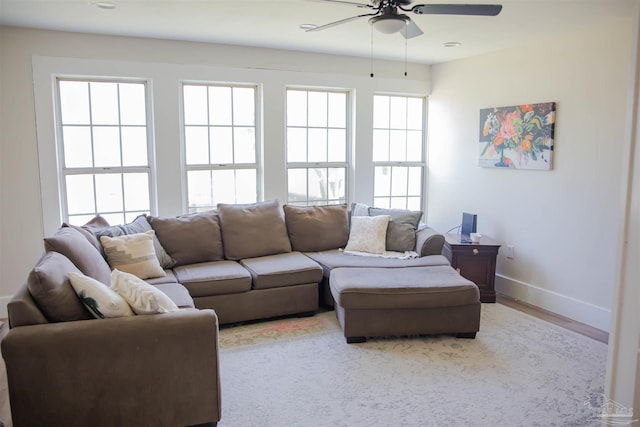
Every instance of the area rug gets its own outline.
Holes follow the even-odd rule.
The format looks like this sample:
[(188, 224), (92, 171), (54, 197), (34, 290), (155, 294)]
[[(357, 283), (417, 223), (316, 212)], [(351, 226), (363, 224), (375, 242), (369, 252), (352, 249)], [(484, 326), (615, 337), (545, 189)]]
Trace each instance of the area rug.
[(482, 304), (481, 330), (475, 340), (455, 338), (447, 335), (375, 339), (359, 344), (346, 344), (334, 312), (324, 312), (308, 318), (293, 318), (222, 328), (220, 332), (222, 401), (221, 427), (356, 426), (600, 426), (586, 402), (603, 392), (607, 345), (499, 304)]

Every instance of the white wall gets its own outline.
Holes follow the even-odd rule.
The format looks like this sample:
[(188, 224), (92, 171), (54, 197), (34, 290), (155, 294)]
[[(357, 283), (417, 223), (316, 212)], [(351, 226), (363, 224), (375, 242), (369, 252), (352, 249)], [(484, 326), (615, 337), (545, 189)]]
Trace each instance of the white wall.
[[(604, 330), (609, 331), (618, 244), (621, 170), (624, 142), (627, 91), (629, 79), (632, 23), (630, 19), (599, 28), (464, 60), (433, 66), (429, 116), (429, 160), (428, 215), (430, 224), (442, 231), (459, 224), (462, 210), (478, 213), (478, 231), (516, 248), (514, 260), (506, 259), (503, 247), (498, 258), (496, 287), (500, 292)], [(554, 165), (552, 171), (535, 171), (482, 168), (478, 166), (479, 109), (484, 108), (557, 101)]]
[[(178, 100), (180, 79), (251, 82), (262, 85), (264, 106), (265, 198), (284, 198), (284, 89), (287, 84), (348, 88), (355, 93), (356, 113), (354, 163), (359, 169), (352, 182), (353, 198), (368, 203), (372, 200), (371, 130), (373, 92), (389, 92), (427, 95), (429, 91), (430, 66), (409, 63), (409, 78), (404, 78), (404, 63), (375, 61), (375, 78), (369, 78), (370, 63), (367, 59), (233, 46), (105, 36), (0, 27), (0, 156), (0, 316), (6, 315), (6, 302), (24, 280), (43, 250), (42, 238), (52, 233), (60, 222), (56, 208), (51, 86), (51, 73), (75, 74), (80, 73), (153, 78), (156, 150), (159, 178), (158, 215), (174, 215), (183, 212), (183, 201), (180, 195), (182, 172), (179, 166), (180, 142)], [(37, 100), (34, 104), (34, 86)]]

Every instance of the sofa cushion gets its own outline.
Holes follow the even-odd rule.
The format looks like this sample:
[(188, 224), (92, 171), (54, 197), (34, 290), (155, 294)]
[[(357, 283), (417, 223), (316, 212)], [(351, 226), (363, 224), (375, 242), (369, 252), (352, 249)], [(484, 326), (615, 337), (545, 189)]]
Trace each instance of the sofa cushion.
[(194, 302), (187, 289), (182, 285), (178, 283), (172, 282), (174, 283), (166, 283), (155, 285), (156, 288), (161, 291), (169, 297), (179, 308), (195, 308)]
[(479, 303), (479, 291), (477, 286), (472, 282), (464, 278), (450, 266), (425, 267), (405, 268), (401, 272), (392, 269), (378, 268), (357, 269), (351, 268), (339, 268), (332, 272), (330, 279), (330, 288), (336, 303), (344, 308), (357, 309), (413, 309), (443, 307), (451, 307)]
[(172, 269), (165, 269), (164, 271), (165, 275), (163, 276), (153, 278), (149, 278), (145, 279), (146, 282), (155, 285), (174, 283), (177, 283), (178, 281)]
[(347, 204), (336, 205), (301, 207), (290, 205), (283, 206), (287, 230), (293, 251), (320, 251), (345, 247), (349, 237), (349, 220)]
[(390, 217), (387, 215), (374, 216), (376, 217), (355, 216), (351, 218), (351, 227), (348, 241), (344, 251), (366, 252), (365, 253), (381, 254), (385, 252), (386, 232)]
[(27, 282), (28, 290), (36, 304), (45, 316), (49, 322), (60, 322), (91, 319), (94, 318), (79, 299), (69, 281), (68, 272), (82, 273), (71, 261), (63, 255), (57, 252), (47, 252), (29, 274)]
[(371, 208), (369, 210), (369, 216), (390, 215), (391, 219), (388, 225), (386, 235), (386, 250), (402, 252), (407, 251), (414, 251), (416, 246), (416, 238), (415, 234), (422, 215), (422, 211), (415, 211), (391, 209)]
[(146, 232), (119, 236), (115, 237), (103, 236), (99, 237), (104, 248), (107, 259), (112, 269), (118, 269), (121, 271), (133, 274), (142, 279), (165, 276), (165, 273), (156, 256), (155, 250), (153, 245), (154, 231), (152, 230)]
[(175, 261), (175, 266), (211, 261), (223, 260), (224, 256), (219, 218), (217, 211), (209, 211), (201, 213), (185, 215), (172, 218), (162, 218), (150, 216), (148, 218), (150, 225), (154, 229), (161, 244)]
[(102, 253), (102, 247), (96, 235), (101, 230), (110, 226), (108, 222), (103, 216), (97, 215), (88, 222), (81, 226), (74, 225), (64, 222), (61, 227), (70, 227), (75, 229), (81, 233), (96, 249)]
[(263, 289), (311, 283), (319, 283), (322, 279), (322, 268), (314, 261), (299, 252), (292, 252), (287, 253), (240, 260), (240, 263), (251, 272), (253, 289)]
[(311, 258), (323, 267), (325, 277), (328, 277), (331, 270), (339, 267), (372, 268), (378, 267), (385, 268), (397, 268), (425, 266), (451, 265), (444, 255), (432, 255), (416, 258), (405, 259), (359, 256), (348, 255), (336, 249), (336, 250), (313, 252), (306, 252), (305, 255)]
[(102, 319), (129, 316), (135, 315), (129, 305), (119, 294), (109, 287), (102, 283), (92, 278), (76, 272), (71, 272), (67, 275), (74, 290), (87, 309), (91, 312), (94, 317)]
[(44, 239), (45, 250), (58, 252), (68, 258), (82, 273), (95, 279), (109, 286), (111, 279), (111, 270), (108, 264), (101, 254), (76, 228), (64, 227), (58, 230), (55, 235)]
[(251, 290), (251, 276), (248, 271), (235, 261), (215, 261), (213, 262), (208, 262), (176, 267), (174, 271), (179, 282), (186, 287), (192, 297), (199, 297), (246, 292)]
[[(153, 230), (146, 215), (138, 215), (132, 222), (127, 224), (104, 227), (95, 233), (99, 240), (101, 236), (114, 237), (133, 234), (142, 233)], [(164, 268), (170, 268), (175, 265), (175, 261), (166, 251), (158, 239), (154, 234), (153, 240), (153, 244), (156, 256), (160, 264)]]
[(141, 279), (134, 275), (114, 269), (112, 273), (112, 282), (111, 287), (122, 296), (131, 307), (134, 312), (139, 315), (160, 314), (179, 310), (177, 306), (169, 297), (156, 287), (145, 282)]
[(228, 259), (235, 260), (291, 252), (291, 247), (284, 219), (276, 199), (252, 204), (218, 204), (225, 256)]

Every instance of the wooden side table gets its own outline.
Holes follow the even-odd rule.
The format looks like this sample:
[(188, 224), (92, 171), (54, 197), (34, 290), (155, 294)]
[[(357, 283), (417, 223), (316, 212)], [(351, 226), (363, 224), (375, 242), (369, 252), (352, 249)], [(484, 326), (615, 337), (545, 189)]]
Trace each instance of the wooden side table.
[(484, 235), (479, 243), (460, 243), (460, 234), (445, 234), (445, 243), (443, 249), (443, 253), (449, 260), (453, 268), (457, 269), (463, 277), (474, 282), (479, 288), (481, 302), (490, 302), (494, 303), (496, 300), (496, 295), (494, 286), (495, 282), (495, 276), (496, 260), (500, 244), (494, 240)]

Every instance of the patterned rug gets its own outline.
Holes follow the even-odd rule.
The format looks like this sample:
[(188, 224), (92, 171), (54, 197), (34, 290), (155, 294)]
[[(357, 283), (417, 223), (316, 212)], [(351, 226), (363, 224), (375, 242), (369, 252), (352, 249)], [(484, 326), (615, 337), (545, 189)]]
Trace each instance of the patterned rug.
[(324, 312), (308, 318), (291, 318), (222, 328), (220, 332), (222, 397), (221, 427), (310, 426), (579, 426), (600, 425), (587, 403), (602, 394), (607, 350), (606, 345), (499, 304), (482, 304), (481, 330), (475, 340), (459, 339), (446, 335), (379, 339), (373, 339), (361, 344), (346, 344), (334, 312)]

